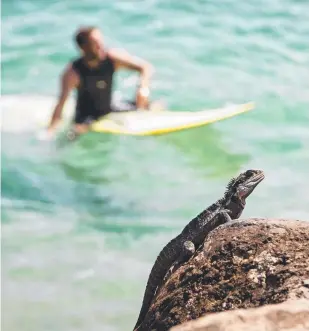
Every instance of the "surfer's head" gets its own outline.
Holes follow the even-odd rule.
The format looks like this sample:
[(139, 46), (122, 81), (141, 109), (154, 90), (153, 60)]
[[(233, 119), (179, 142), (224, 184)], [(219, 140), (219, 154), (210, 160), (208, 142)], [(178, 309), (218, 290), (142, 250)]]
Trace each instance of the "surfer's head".
[(87, 58), (92, 58), (94, 59), (100, 57), (101, 54), (103, 50), (103, 46), (104, 44), (103, 40), (103, 36), (99, 29), (96, 27), (93, 26), (89, 27), (82, 27), (76, 32), (75, 36), (75, 40), (77, 45)]

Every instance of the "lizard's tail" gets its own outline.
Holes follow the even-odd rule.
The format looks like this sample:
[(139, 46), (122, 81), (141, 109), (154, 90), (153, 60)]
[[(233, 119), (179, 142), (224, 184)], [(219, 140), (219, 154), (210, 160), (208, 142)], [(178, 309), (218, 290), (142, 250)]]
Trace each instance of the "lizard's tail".
[(160, 279), (159, 275), (155, 273), (156, 274), (151, 273), (147, 282), (146, 288), (143, 299), (142, 306), (141, 310), (140, 311), (138, 319), (134, 327), (134, 331), (137, 331), (140, 325), (144, 319), (148, 311), (155, 294), (156, 288), (157, 290), (157, 285), (160, 280)]
[(151, 270), (147, 283), (146, 288), (143, 299), (142, 305), (138, 319), (134, 327), (134, 331), (137, 331), (140, 325), (144, 319), (156, 294), (156, 291), (161, 283), (166, 273), (170, 267), (170, 260), (173, 261), (175, 256), (170, 254), (175, 250), (171, 250), (167, 245), (161, 252), (157, 258)]
[(163, 249), (158, 256), (152, 268), (147, 282), (146, 289), (144, 295), (141, 309), (139, 315), (138, 319), (134, 327), (134, 331), (137, 331), (141, 324), (145, 318), (147, 313), (154, 298), (157, 293), (156, 292), (158, 288), (161, 284), (166, 273), (170, 268), (172, 263), (178, 255), (178, 251), (174, 249), (175, 243), (180, 240), (176, 237), (169, 242)]

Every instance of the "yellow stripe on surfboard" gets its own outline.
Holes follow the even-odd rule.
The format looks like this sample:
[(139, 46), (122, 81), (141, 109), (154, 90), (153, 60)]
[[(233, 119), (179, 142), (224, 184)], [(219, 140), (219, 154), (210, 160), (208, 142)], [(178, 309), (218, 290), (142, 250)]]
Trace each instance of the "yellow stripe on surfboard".
[[(212, 123), (235, 116), (248, 111), (252, 110), (255, 106), (253, 102), (246, 103), (233, 105), (215, 109), (204, 110), (195, 112), (180, 112), (164, 110), (160, 111), (133, 111), (117, 113), (111, 113), (103, 117), (91, 125), (90, 129), (95, 132), (118, 134), (133, 135), (139, 136), (156, 135), (164, 134), (187, 129), (198, 127)], [(147, 123), (153, 123), (151, 128), (147, 128)], [(131, 123), (133, 126), (129, 127)]]

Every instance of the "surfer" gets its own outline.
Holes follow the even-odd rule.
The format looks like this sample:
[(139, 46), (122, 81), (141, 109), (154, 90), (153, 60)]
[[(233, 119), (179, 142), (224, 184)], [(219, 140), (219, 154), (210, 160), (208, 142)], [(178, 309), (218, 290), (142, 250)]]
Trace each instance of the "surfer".
[(147, 109), (149, 106), (149, 84), (153, 71), (153, 66), (144, 60), (135, 57), (122, 50), (105, 48), (103, 35), (97, 27), (82, 27), (75, 33), (75, 41), (80, 51), (81, 56), (68, 64), (62, 73), (61, 80), (60, 96), (55, 107), (48, 127), (46, 133), (48, 137), (52, 136), (61, 120), (62, 112), (65, 103), (70, 93), (73, 89), (77, 89), (77, 96), (74, 120), (74, 131), (78, 134), (84, 133), (88, 131), (89, 124), (104, 115), (117, 110), (112, 104), (112, 94), (114, 73), (120, 69), (129, 69), (140, 73), (140, 78), (139, 85), (137, 89), (135, 99), (131, 104), (127, 104), (127, 108), (136, 109)]

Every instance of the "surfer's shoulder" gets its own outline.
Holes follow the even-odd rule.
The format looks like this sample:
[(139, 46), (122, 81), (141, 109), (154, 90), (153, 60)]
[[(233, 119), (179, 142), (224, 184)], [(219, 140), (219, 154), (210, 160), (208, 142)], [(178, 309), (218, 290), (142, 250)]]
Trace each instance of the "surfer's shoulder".
[(147, 70), (151, 74), (154, 70), (153, 66), (150, 63), (143, 59), (139, 57), (132, 54), (123, 48), (111, 48), (107, 50), (107, 54), (110, 59), (115, 63), (117, 68), (120, 67), (125, 67), (130, 69), (139, 70), (137, 71)]
[(61, 78), (62, 84), (67, 85), (69, 85), (73, 87), (77, 85), (79, 80), (79, 78), (78, 74), (74, 68), (74, 64), (72, 60), (71, 62), (67, 63), (67, 64), (63, 69), (62, 73), (61, 74)]

